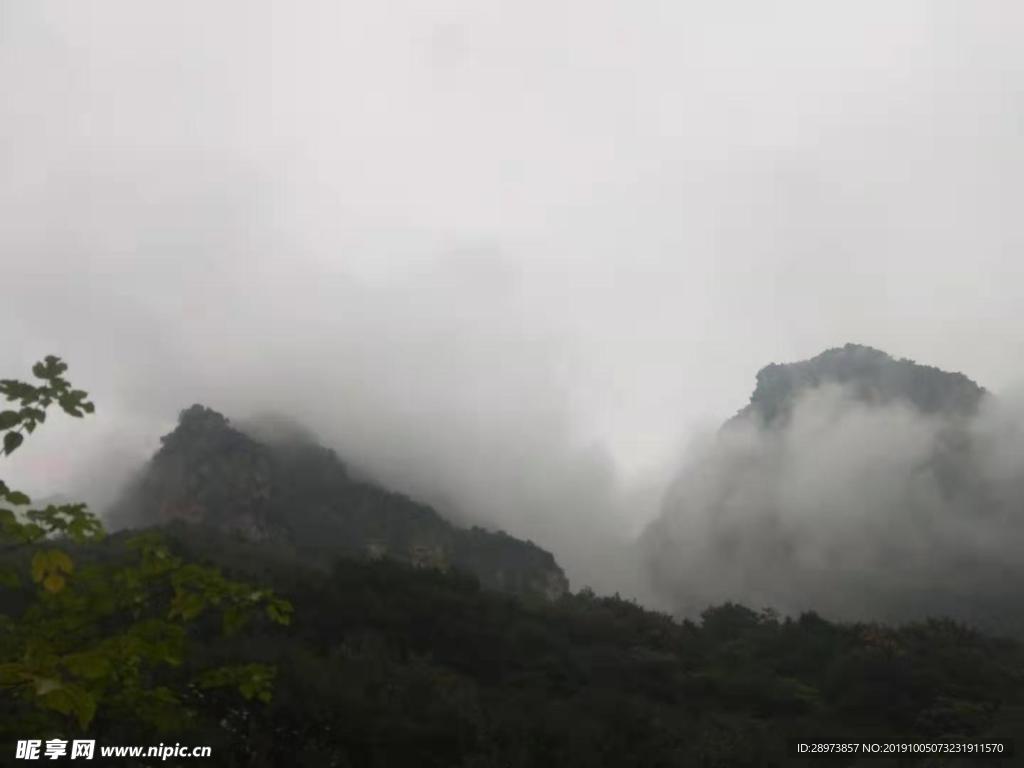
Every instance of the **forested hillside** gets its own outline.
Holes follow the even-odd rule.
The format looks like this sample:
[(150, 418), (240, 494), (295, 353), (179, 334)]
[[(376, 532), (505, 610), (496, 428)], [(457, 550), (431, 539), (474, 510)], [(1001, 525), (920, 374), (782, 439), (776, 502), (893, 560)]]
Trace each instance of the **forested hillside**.
[[(1008, 737), (1024, 732), (1024, 649), (1015, 642), (994, 639), (943, 618), (899, 626), (831, 623), (812, 613), (790, 618), (733, 604), (707, 608), (696, 622), (678, 621), (625, 600), (583, 592), (551, 601), (503, 595), (481, 588), (471, 576), (412, 568), (400, 563), (339, 560), (329, 576), (290, 567), (267, 568), (254, 545), (227, 543), (181, 525), (173, 535), (194, 558), (230, 564), (229, 574), (270, 583), (295, 602), (295, 623), (287, 632), (272, 630), (215, 653), (246, 653), (278, 667), (273, 703), (236, 718), (235, 727), (249, 735), (243, 746), (282, 766), (296, 753), (302, 765), (401, 766), (405, 765), (522, 768), (529, 766), (756, 766), (807, 763), (786, 757), (788, 739), (915, 741)], [(932, 761), (930, 765), (968, 765), (964, 760)], [(830, 765), (854, 764), (853, 760), (829, 760)]]

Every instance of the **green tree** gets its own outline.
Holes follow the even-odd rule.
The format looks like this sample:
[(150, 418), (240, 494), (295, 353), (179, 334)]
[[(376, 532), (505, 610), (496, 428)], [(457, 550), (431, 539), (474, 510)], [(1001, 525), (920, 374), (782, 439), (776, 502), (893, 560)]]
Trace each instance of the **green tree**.
[[(251, 701), (270, 702), (275, 669), (265, 664), (243, 664), (191, 670), (187, 680), (174, 672), (188, 661), (190, 636), (199, 622), (218, 618), (223, 634), (235, 634), (255, 620), (288, 625), (292, 610), (291, 604), (271, 591), (226, 578), (219, 570), (176, 557), (159, 534), (148, 533), (105, 543), (102, 523), (82, 504), (51, 505), (41, 509), (32, 508), (29, 496), (0, 482), (0, 691), (13, 703), (22, 725), (88, 728), (98, 713), (163, 729), (181, 727), (194, 713), (191, 706), (207, 689), (232, 688)], [(13, 454), (46, 419), (53, 405), (76, 419), (96, 411), (86, 392), (74, 389), (64, 376), (68, 365), (52, 355), (32, 368), (38, 384), (9, 379), (0, 381), (0, 393), (13, 407), (0, 412), (3, 456)]]

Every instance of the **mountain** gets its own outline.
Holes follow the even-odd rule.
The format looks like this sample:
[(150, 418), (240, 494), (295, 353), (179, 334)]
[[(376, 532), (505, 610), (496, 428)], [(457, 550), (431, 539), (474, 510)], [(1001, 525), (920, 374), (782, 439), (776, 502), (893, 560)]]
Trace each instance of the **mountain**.
[(849, 344), (798, 362), (761, 368), (749, 403), (705, 441), (696, 443), (667, 491), (660, 513), (639, 542), (653, 586), (667, 608), (691, 616), (707, 605), (728, 601), (771, 607), (792, 614), (811, 609), (835, 619), (892, 621), (947, 615), (993, 631), (1024, 636), (1024, 616), (1017, 597), (1024, 582), (1019, 552), (1024, 543), (1024, 461), (1020, 461), (1024, 420), (1012, 398), (997, 398), (966, 376), (892, 356), (871, 347)]
[(826, 384), (844, 385), (859, 402), (871, 405), (887, 404), (899, 401), (909, 404), (924, 414), (970, 415), (975, 413), (986, 391), (962, 373), (952, 373), (904, 359), (896, 359), (884, 352), (871, 347), (849, 343), (842, 347), (827, 350), (808, 360), (789, 364), (769, 364), (757, 373), (755, 389), (747, 406), (738, 413), (735, 419), (755, 419), (766, 425), (776, 425), (785, 421), (799, 395)]
[[(60, 536), (62, 516), (49, 517), (58, 535), (26, 544), (8, 536), (0, 550), (1, 677), (0, 738), (11, 749), (32, 732), (49, 742), (71, 732), (102, 745), (160, 743), (161, 758), (181, 766), (179, 745), (202, 745), (223, 768), (326, 766), (517, 768), (560, 766), (639, 768), (807, 765), (791, 743), (822, 740), (853, 747), (915, 743), (930, 751), (1001, 741), (1024, 731), (1024, 646), (945, 619), (906, 622), (916, 603), (905, 604), (896, 624), (830, 621), (816, 611), (780, 613), (724, 602), (683, 620), (586, 589), (570, 595), (550, 554), (507, 536), (452, 527), (430, 508), (357, 479), (335, 455), (298, 429), (239, 430), (214, 411), (196, 405), (186, 411), (117, 510), (123, 522), (160, 528), (159, 542), (127, 530), (94, 540)], [(754, 531), (769, 535), (793, 523), (781, 514), (797, 497), (772, 498), (772, 478), (794, 461), (785, 419), (776, 428), (722, 430), (719, 439), (739, 438), (740, 462), (725, 465), (720, 489), (710, 473), (686, 474), (684, 485), (727, 493), (712, 508), (728, 525), (743, 500), (769, 524)], [(713, 560), (690, 559), (669, 527), (658, 540), (668, 546), (669, 561), (690, 566), (689, 586), (726, 574), (753, 551), (736, 538), (715, 543), (717, 532), (686, 528), (686, 539), (710, 548)], [(846, 443), (847, 417), (825, 411), (824, 428), (796, 430), (816, 462), (798, 478), (810, 486), (844, 467), (817, 462), (824, 455), (857, 464), (848, 448), (865, 443), (861, 429)], [(760, 538), (771, 559), (747, 561), (764, 586), (800, 551)], [(915, 431), (905, 408), (881, 408), (881, 418), (897, 420), (889, 437)], [(876, 417), (830, 389), (823, 401), (871, 422)], [(855, 506), (832, 510), (821, 495), (799, 514), (844, 512), (860, 527)], [(843, 531), (825, 566), (832, 569), (857, 539)], [(879, 452), (879, 465), (917, 473), (891, 450)], [(854, 475), (858, 505), (879, 485)], [(841, 585), (820, 573), (822, 606)], [(907, 538), (886, 528), (876, 555)], [(520, 593), (543, 592), (555, 582), (559, 599), (524, 599)], [(860, 753), (833, 754), (838, 765), (861, 765)], [(806, 421), (803, 396), (795, 397), (792, 422)], [(0, 510), (10, 531), (26, 530), (11, 511)], [(1019, 603), (1020, 590), (1007, 580), (1008, 608)], [(761, 436), (764, 457), (751, 452), (750, 432)], [(63, 574), (57, 587), (39, 575), (53, 569)], [(964, 593), (973, 599), (984, 591), (969, 585)], [(802, 486), (783, 473), (785, 489)], [(1003, 752), (996, 764), (1019, 764)], [(902, 515), (919, 524), (919, 509)], [(151, 756), (125, 765), (152, 765)], [(886, 523), (900, 519), (886, 506)]]
[(233, 533), (250, 541), (269, 542), (301, 559), (325, 564), (339, 556), (392, 559), (423, 567), (463, 570), (476, 576), (484, 587), (510, 592), (557, 598), (568, 591), (568, 580), (549, 552), (503, 533), (455, 527), (431, 507), (352, 476), (334, 452), (315, 443), (308, 435), (295, 431), (275, 441), (262, 434), (259, 440), (233, 427), (223, 415), (200, 404), (181, 411), (178, 427), (161, 439), (163, 444), (109, 516), (115, 526), (144, 526), (182, 520)]

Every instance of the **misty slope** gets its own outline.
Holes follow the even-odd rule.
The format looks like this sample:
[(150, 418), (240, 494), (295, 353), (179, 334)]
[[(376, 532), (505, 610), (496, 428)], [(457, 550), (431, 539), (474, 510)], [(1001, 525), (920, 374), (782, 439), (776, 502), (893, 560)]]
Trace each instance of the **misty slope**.
[(458, 528), (442, 518), (433, 508), (352, 477), (335, 453), (298, 434), (270, 443), (260, 442), (233, 427), (223, 415), (197, 404), (182, 411), (177, 429), (162, 438), (162, 446), (109, 516), (115, 525), (145, 526), (183, 520), (238, 534), (251, 541), (267, 541), (303, 560), (326, 563), (341, 555), (372, 559), (385, 557), (421, 566), (461, 569), (477, 576), (485, 587), (556, 598), (568, 590), (568, 581), (550, 553), (501, 532)]
[(749, 404), (712, 437), (694, 449), (667, 494), (660, 517), (647, 530), (641, 542), (656, 589), (674, 611), (691, 614), (709, 603), (737, 600), (791, 612), (814, 609), (836, 618), (882, 620), (945, 614), (998, 631), (1021, 632), (1024, 620), (1017, 598), (1024, 576), (1018, 553), (1024, 541), (1024, 463), (1020, 458), (1021, 413), (962, 375), (893, 358), (877, 349), (850, 344), (801, 362), (762, 368)]

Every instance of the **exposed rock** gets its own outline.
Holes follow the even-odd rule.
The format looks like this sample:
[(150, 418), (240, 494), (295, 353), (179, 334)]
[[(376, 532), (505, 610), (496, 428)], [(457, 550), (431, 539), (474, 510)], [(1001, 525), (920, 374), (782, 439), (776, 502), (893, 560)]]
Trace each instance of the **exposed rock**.
[(946, 372), (934, 367), (921, 365), (907, 359), (898, 360), (879, 350), (863, 345), (848, 344), (828, 350), (806, 361), (784, 364), (771, 364), (761, 369), (756, 376), (756, 385), (749, 404), (737, 414), (736, 419), (756, 418), (766, 425), (776, 425), (786, 420), (798, 395), (823, 384), (845, 385), (854, 396), (868, 404), (886, 404), (897, 400), (907, 402), (925, 414), (969, 415), (975, 412), (986, 391), (962, 373)]
[(115, 524), (138, 526), (180, 520), (212, 526), (254, 541), (277, 541), (291, 546), (299, 557), (325, 563), (340, 555), (367, 558), (391, 557), (421, 567), (462, 570), (475, 574), (485, 587), (556, 598), (568, 591), (568, 581), (550, 553), (501, 532), (459, 528), (444, 520), (433, 508), (402, 495), (353, 478), (334, 452), (315, 443), (300, 431), (287, 431), (287, 438), (269, 445), (235, 429), (223, 415), (198, 404), (181, 412), (178, 428), (162, 438), (162, 445), (111, 516)]

